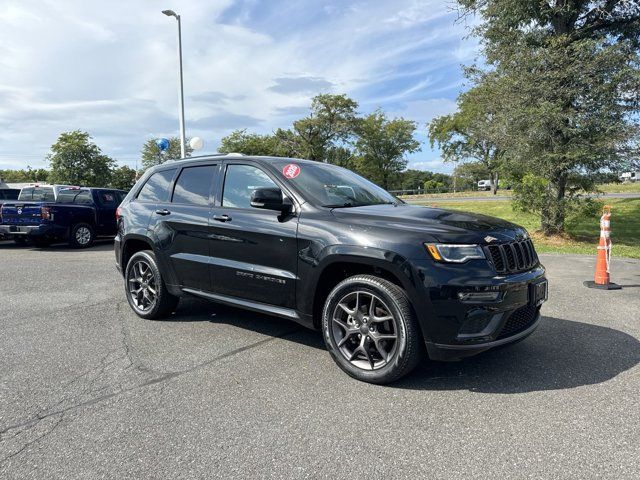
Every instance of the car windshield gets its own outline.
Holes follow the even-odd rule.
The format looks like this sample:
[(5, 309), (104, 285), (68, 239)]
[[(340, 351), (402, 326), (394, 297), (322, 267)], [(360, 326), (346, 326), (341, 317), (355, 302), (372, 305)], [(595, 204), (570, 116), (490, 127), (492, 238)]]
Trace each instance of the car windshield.
[(274, 163), (281, 173), (284, 180), (293, 184), (300, 189), (306, 199), (314, 204), (329, 208), (344, 208), (360, 206), (388, 204), (395, 204), (400, 201), (380, 187), (351, 171), (334, 165), (319, 163), (297, 163), (293, 161), (280, 161)]
[(54, 191), (53, 187), (26, 187), (21, 190), (19, 195), (18, 200), (25, 201), (55, 201)]

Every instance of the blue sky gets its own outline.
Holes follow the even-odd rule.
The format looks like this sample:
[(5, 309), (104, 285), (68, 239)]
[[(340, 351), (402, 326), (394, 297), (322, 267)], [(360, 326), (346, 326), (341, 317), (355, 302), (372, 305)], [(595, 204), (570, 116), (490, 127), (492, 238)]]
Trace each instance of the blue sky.
[(311, 97), (320, 92), (345, 93), (360, 103), (361, 114), (381, 108), (391, 116), (401, 116), (418, 122), (422, 151), (409, 157), (410, 167), (438, 171), (451, 171), (428, 145), (425, 126), (433, 117), (454, 111), (456, 95), (465, 88), (460, 65), (473, 63), (478, 47), (463, 23), (457, 23), (453, 2), (432, 0), (356, 1), (215, 0), (165, 1), (146, 0), (130, 1), (1, 0), (0, 5), (0, 168), (42, 167), (50, 146), (61, 132), (77, 128), (89, 131), (98, 145), (120, 163), (135, 166), (142, 144), (149, 138), (177, 135), (176, 21), (159, 13), (169, 7), (182, 15), (187, 135), (204, 137), (204, 153), (215, 152), (221, 137), (240, 127), (262, 134), (290, 124), (307, 113)]

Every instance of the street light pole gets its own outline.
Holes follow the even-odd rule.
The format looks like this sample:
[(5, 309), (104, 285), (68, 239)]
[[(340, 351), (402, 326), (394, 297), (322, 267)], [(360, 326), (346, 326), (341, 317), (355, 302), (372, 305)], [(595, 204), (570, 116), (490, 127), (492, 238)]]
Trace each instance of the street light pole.
[(178, 25), (178, 65), (179, 87), (179, 111), (181, 158), (185, 158), (186, 154), (185, 126), (184, 115), (184, 104), (183, 81), (182, 53), (181, 36), (181, 17), (172, 10), (163, 10), (162, 13), (168, 16), (172, 16), (176, 18)]

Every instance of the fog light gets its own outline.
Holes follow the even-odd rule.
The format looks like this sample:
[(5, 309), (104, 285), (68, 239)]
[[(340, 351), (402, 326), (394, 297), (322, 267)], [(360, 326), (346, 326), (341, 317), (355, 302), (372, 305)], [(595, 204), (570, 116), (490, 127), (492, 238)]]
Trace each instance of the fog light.
[(475, 303), (494, 302), (500, 298), (500, 291), (484, 291), (482, 292), (458, 292), (458, 299), (465, 303)]

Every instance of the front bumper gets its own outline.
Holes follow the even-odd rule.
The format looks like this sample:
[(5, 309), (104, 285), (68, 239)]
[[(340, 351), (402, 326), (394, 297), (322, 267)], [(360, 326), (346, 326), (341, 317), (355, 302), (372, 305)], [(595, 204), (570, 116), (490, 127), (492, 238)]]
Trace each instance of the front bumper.
[[(494, 270), (483, 261), (471, 261), (461, 265), (439, 264), (429, 261), (411, 262), (418, 287), (413, 302), (424, 337), (429, 357), (434, 360), (455, 360), (470, 356), (500, 345), (518, 341), (528, 336), (537, 328), (540, 317), (540, 306), (546, 299), (546, 280), (544, 267), (539, 265), (527, 271), (508, 275), (497, 275)], [(477, 298), (472, 294), (482, 294)]]

